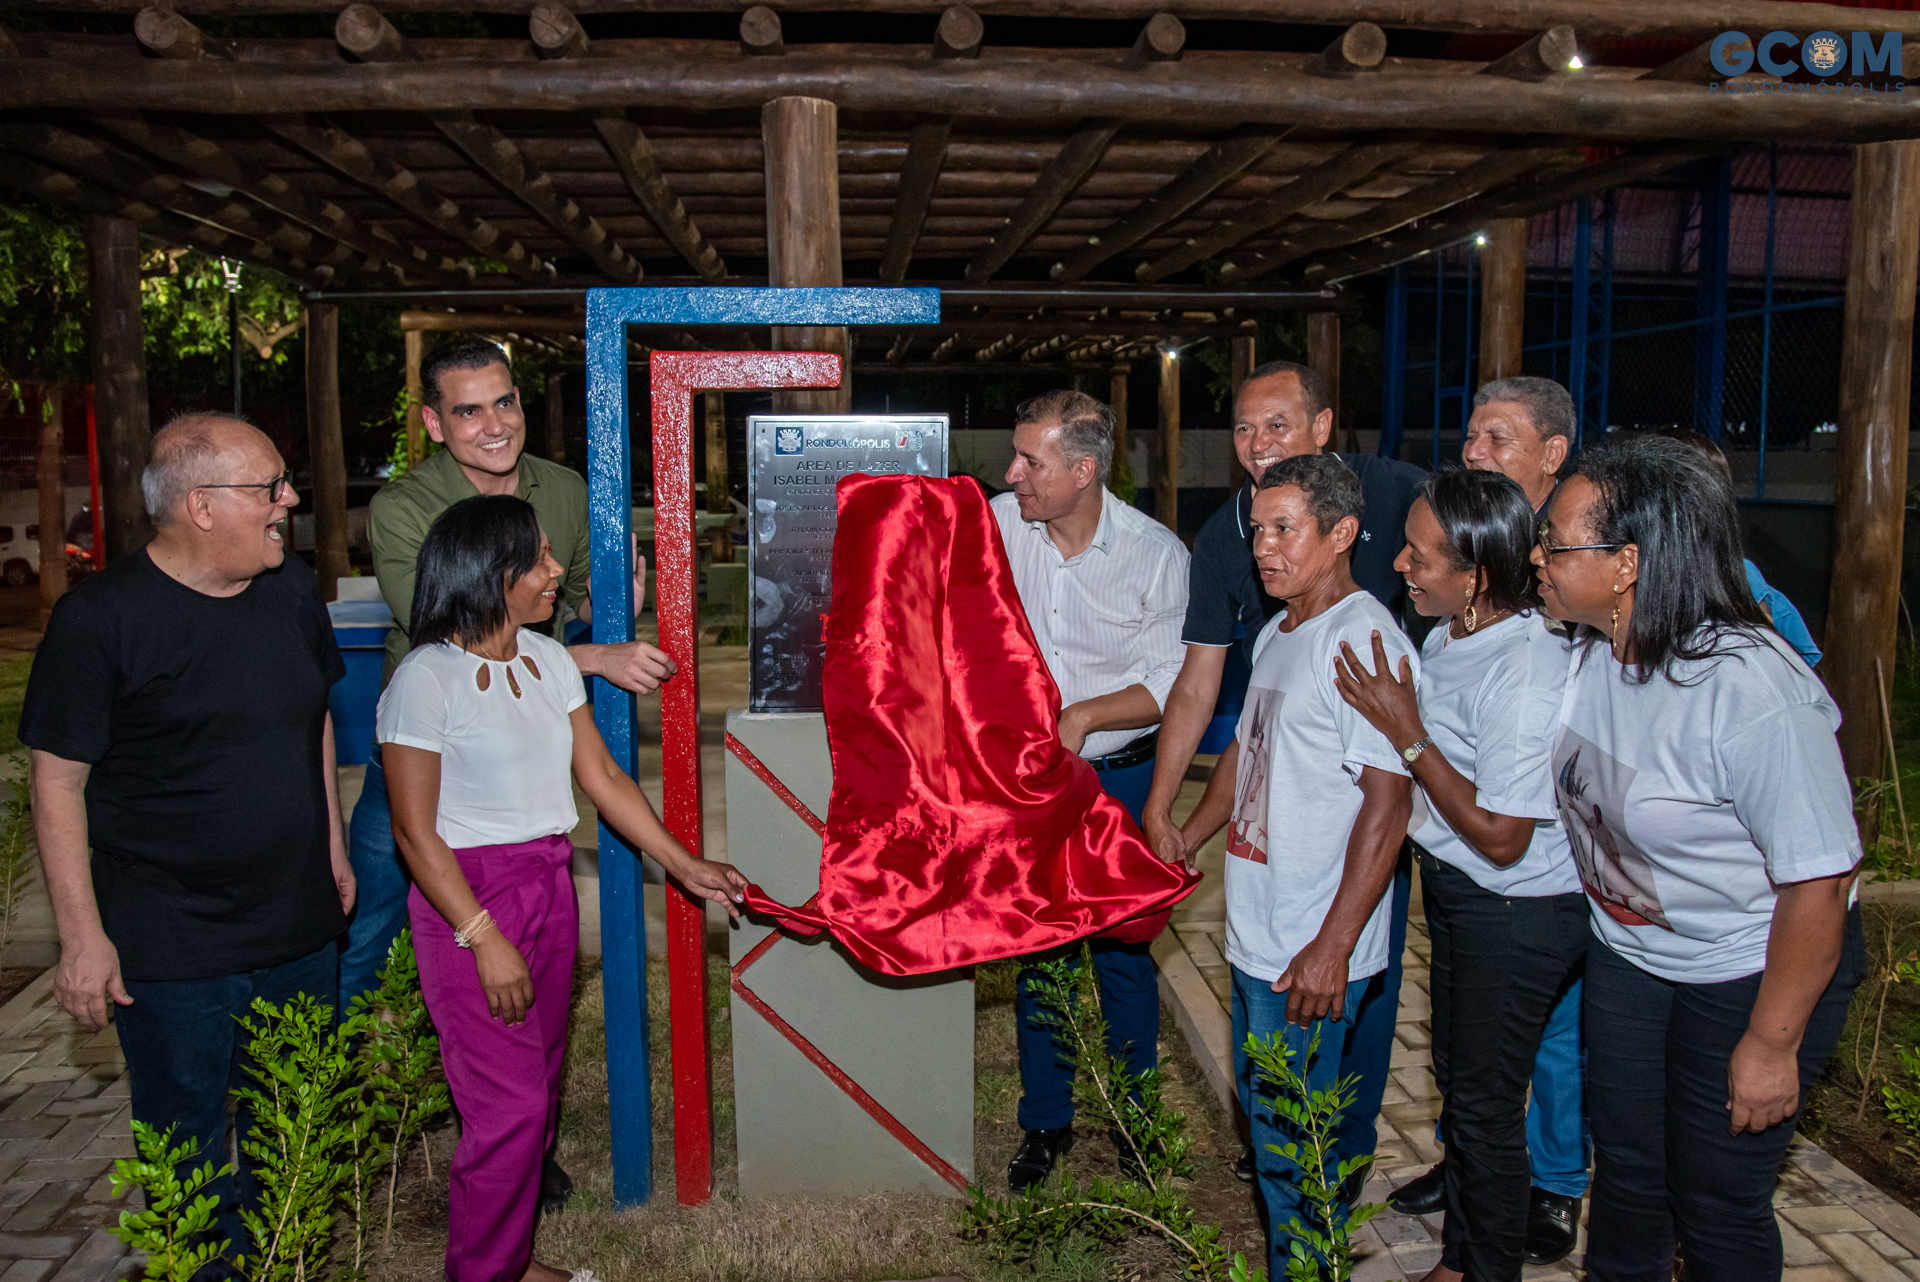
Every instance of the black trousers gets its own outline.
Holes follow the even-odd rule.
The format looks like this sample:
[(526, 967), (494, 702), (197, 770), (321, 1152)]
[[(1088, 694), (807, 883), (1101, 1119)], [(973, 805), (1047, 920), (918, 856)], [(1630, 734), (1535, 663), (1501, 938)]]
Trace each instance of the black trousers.
[(1474, 1282), (1517, 1282), (1521, 1277), (1531, 1182), (1525, 1128), (1528, 1089), (1542, 1032), (1555, 1004), (1579, 971), (1589, 942), (1586, 896), (1576, 893), (1536, 897), (1506, 897), (1484, 890), (1462, 871), (1420, 851), (1422, 887), (1431, 945), (1432, 1064), (1442, 1098), (1447, 1151), (1442, 1263)]
[[(1800, 1114), (1759, 1134), (1728, 1134), (1727, 1071), (1732, 1052), (1745, 1034), (1762, 977), (1758, 974), (1720, 983), (1682, 984), (1659, 978), (1626, 961), (1596, 937), (1590, 947), (1583, 1009), (1588, 1047), (1587, 1089), (1596, 1165), (1589, 1215), (1586, 1265), (1590, 1282), (1669, 1282), (1677, 1243), (1685, 1251), (1687, 1282), (1764, 1282), (1782, 1275), (1783, 1252), (1771, 1201), (1777, 1173)], [(1864, 947), (1857, 907), (1849, 916), (1841, 960), (1808, 1023), (1798, 1054), (1802, 1109), (1842, 1030), (1853, 990), (1864, 975)]]

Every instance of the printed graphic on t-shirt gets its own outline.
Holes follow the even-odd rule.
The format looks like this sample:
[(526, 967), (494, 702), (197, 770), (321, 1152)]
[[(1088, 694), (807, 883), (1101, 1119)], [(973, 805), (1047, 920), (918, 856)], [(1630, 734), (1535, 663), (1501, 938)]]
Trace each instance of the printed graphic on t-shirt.
[(1268, 862), (1268, 810), (1271, 764), (1270, 737), (1274, 730), (1284, 696), (1282, 692), (1271, 688), (1252, 687), (1247, 691), (1244, 724), (1249, 726), (1246, 739), (1241, 743), (1235, 808), (1228, 832), (1226, 849), (1229, 855), (1264, 864)]
[(1652, 864), (1625, 836), (1625, 798), (1637, 773), (1570, 729), (1563, 732), (1554, 753), (1556, 798), (1586, 893), (1614, 920), (1628, 926), (1653, 925), (1672, 930), (1661, 904)]

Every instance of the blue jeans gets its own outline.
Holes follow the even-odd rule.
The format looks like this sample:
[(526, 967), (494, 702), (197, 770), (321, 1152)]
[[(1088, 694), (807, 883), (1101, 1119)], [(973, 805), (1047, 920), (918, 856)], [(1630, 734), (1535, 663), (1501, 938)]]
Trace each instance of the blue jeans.
[[(1269, 1278), (1285, 1278), (1292, 1237), (1287, 1228), (1296, 1215), (1305, 1224), (1312, 1224), (1311, 1208), (1299, 1189), (1300, 1166), (1268, 1148), (1300, 1138), (1296, 1129), (1275, 1114), (1269, 1103), (1273, 1088), (1255, 1081), (1256, 1069), (1244, 1050), (1249, 1033), (1263, 1038), (1277, 1033), (1294, 1054), (1294, 1067), (1304, 1075), (1309, 1090), (1325, 1089), (1355, 1070), (1344, 1049), (1352, 1044), (1353, 1014), (1362, 1007), (1372, 979), (1354, 980), (1348, 984), (1342, 1021), (1322, 1020), (1307, 1028), (1286, 1022), (1287, 994), (1273, 992), (1269, 983), (1230, 966), (1232, 986), (1232, 1030), (1236, 1084), (1240, 1104), (1249, 1121), (1257, 1183), (1264, 1212), (1269, 1249)], [(1341, 1126), (1326, 1177), (1331, 1181), (1339, 1161), (1373, 1152), (1373, 1134), (1370, 1113), (1365, 1147), (1353, 1149), (1346, 1144), (1347, 1127)], [(1317, 1054), (1308, 1062), (1306, 1051), (1316, 1032), (1322, 1040)]]
[(390, 946), (407, 924), (407, 898), (410, 882), (393, 837), (390, 808), (378, 744), (367, 765), (362, 790), (351, 817), (349, 836), (349, 857), (357, 882), (357, 899), (339, 961), (339, 992), (345, 1002), (378, 986), (378, 972), (385, 967)]
[[(1147, 944), (1125, 944), (1110, 940), (1090, 940), (1103, 1013), (1108, 1027), (1108, 1051), (1136, 1075), (1157, 1067), (1159, 1000), (1156, 969)], [(1073, 1070), (1060, 1060), (1061, 1048), (1049, 1029), (1039, 1019), (1042, 1008), (1028, 989), (1032, 971), (1022, 970), (1016, 989), (1016, 1033), (1023, 1092), (1016, 1114), (1022, 1129), (1054, 1130), (1069, 1125), (1074, 1118)], [(1137, 766), (1095, 772), (1107, 793), (1120, 801), (1137, 824), (1153, 777), (1153, 758)], [(1077, 943), (1062, 953), (1078, 953)]]
[[(280, 1006), (302, 992), (337, 1010), (338, 942), (333, 940), (314, 952), (273, 967), (204, 979), (124, 982), (134, 1004), (114, 1009), (114, 1019), (131, 1080), (133, 1118), (163, 1131), (175, 1127), (174, 1144), (197, 1138), (198, 1154), (180, 1173), (211, 1160), (217, 1167), (227, 1161), (229, 1091), (259, 1084), (248, 1072), (247, 1037), (236, 1020), (252, 1016), (251, 1003), (258, 997)], [(241, 1206), (258, 1204), (250, 1160), (242, 1155), (238, 1176), (221, 1176), (205, 1189), (221, 1201), (213, 1238), (228, 1240), (227, 1258), (256, 1252), (239, 1215)], [(254, 1123), (251, 1110), (240, 1108), (234, 1123), (243, 1140)]]
[(1358, 1076), (1354, 1103), (1342, 1121), (1339, 1131), (1340, 1146), (1345, 1154), (1372, 1154), (1377, 1142), (1376, 1122), (1390, 1075), (1402, 978), (1411, 882), (1411, 845), (1404, 843), (1390, 889), (1391, 909), (1388, 969), (1370, 978), (1361, 1002), (1349, 1008), (1350, 1025), (1343, 1050), (1344, 1071)]

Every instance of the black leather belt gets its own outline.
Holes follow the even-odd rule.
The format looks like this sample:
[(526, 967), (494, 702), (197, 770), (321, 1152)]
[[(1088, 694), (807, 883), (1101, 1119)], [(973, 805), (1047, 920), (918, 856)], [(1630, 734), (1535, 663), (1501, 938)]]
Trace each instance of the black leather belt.
[(1157, 751), (1157, 729), (1130, 742), (1114, 752), (1085, 759), (1098, 771), (1121, 770), (1141, 765), (1153, 759)]

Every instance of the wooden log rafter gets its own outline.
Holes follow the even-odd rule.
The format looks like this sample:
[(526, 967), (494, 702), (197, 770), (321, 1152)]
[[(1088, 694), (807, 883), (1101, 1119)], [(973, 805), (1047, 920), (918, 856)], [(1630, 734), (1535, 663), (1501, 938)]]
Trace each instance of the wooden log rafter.
[(17, 153), (0, 153), (0, 183), (77, 213), (123, 218), (140, 226), (145, 233), (171, 244), (198, 249), (315, 285), (328, 283), (333, 274), (330, 268), (313, 266), (283, 255), (269, 246), (214, 226), (165, 211), (139, 199), (119, 194)]
[[(1370, 6), (1367, 16), (1384, 27), (1464, 33), (1527, 33), (1567, 23), (1591, 37), (1703, 38), (1729, 28), (1764, 32), (1772, 29), (1894, 31), (1920, 38), (1920, 17), (1912, 13), (1780, 0), (1501, 0), (1383, 0)], [(1353, 21), (1353, 0), (1187, 0), (1179, 9), (1188, 19), (1220, 19), (1341, 27)], [(1166, 0), (980, 0), (973, 5), (981, 14), (1104, 20), (1140, 20), (1158, 12)], [(181, 13), (299, 13), (335, 11), (329, 0), (177, 0), (173, 7)], [(950, 0), (782, 0), (789, 12), (939, 13)], [(575, 12), (682, 12), (737, 13), (739, 0), (578, 0)], [(25, 12), (136, 12), (148, 0), (14, 0), (10, 7)], [(405, 0), (410, 11), (527, 13), (531, 0)]]
[(292, 260), (323, 266), (340, 275), (351, 274), (362, 262), (354, 247), (323, 237), (304, 226), (289, 222), (229, 196), (218, 196), (193, 188), (174, 176), (157, 172), (138, 159), (88, 138), (43, 122), (0, 122), (0, 143), (103, 187), (130, 195), (169, 213), (204, 222), (282, 252)]
[[(946, 160), (951, 134), (951, 115), (918, 117), (910, 133), (906, 156), (902, 164), (886, 248), (883, 254), (879, 274), (884, 283), (899, 284), (904, 278), (930, 207), (934, 190)], [(937, 61), (978, 57), (984, 41), (984, 24), (976, 12), (964, 5), (957, 5), (943, 12), (936, 31), (932, 57)]]
[(472, 216), (409, 170), (391, 161), (330, 121), (316, 116), (261, 116), (260, 123), (268, 132), (339, 174), (370, 189), (426, 227), (462, 243), (504, 265), (510, 273), (531, 279), (552, 279), (556, 269), (488, 219)]
[(471, 267), (417, 247), (406, 247), (389, 234), (363, 226), (334, 203), (308, 196), (277, 174), (243, 163), (224, 147), (180, 127), (151, 120), (134, 112), (108, 112), (94, 115), (91, 123), (177, 168), (231, 188), (285, 218), (292, 219), (355, 248), (375, 264), (384, 263), (403, 278), (414, 271), (471, 280)]
[[(570, 243), (587, 255), (607, 276), (623, 284), (638, 283), (644, 271), (600, 223), (559, 191), (552, 178), (527, 158), (521, 148), (496, 126), (478, 119), (471, 110), (428, 110), (427, 117), (447, 140), (485, 174)], [(336, 38), (344, 50), (364, 63), (399, 63), (409, 58), (405, 42), (389, 21), (370, 5), (355, 2), (344, 9), (336, 23)]]

